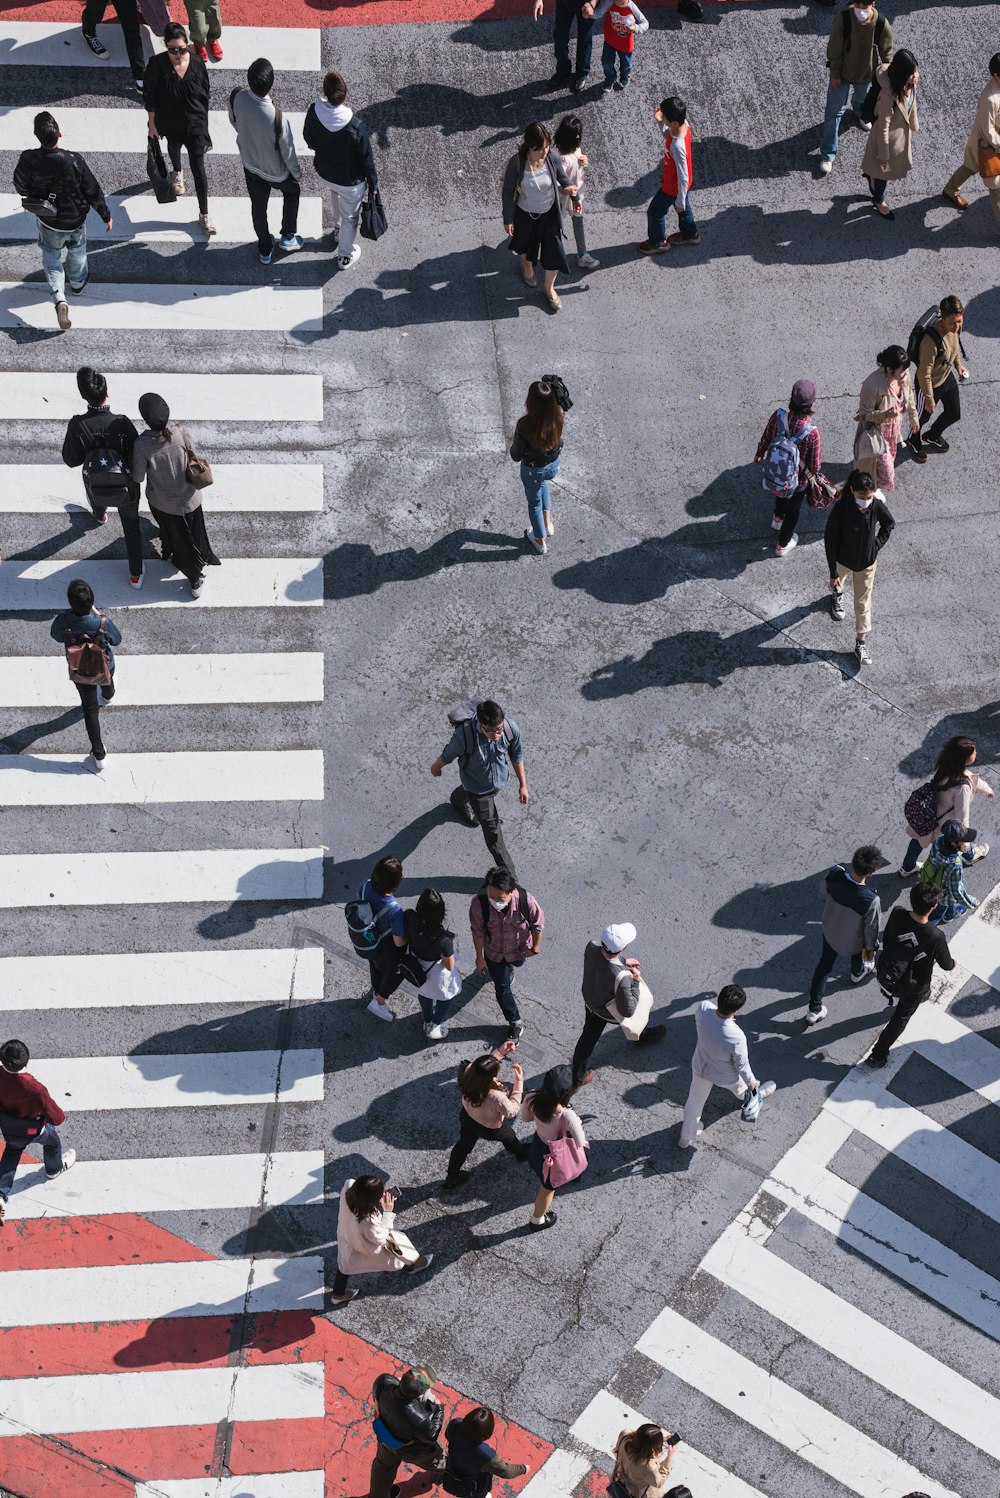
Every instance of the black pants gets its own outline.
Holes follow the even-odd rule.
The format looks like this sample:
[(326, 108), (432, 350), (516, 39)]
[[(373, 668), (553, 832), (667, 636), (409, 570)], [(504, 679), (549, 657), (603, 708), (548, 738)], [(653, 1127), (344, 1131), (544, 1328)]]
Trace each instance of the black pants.
[(502, 1144), (504, 1148), (523, 1161), (527, 1159), (528, 1147), (517, 1139), (511, 1119), (506, 1119), (499, 1129), (485, 1127), (474, 1119), (462, 1108), (460, 1112), (460, 1136), (450, 1155), (446, 1177), (451, 1180), (457, 1176), (477, 1143), (481, 1139)]
[(473, 796), (461, 786), (451, 793), (451, 803), (460, 816), (471, 814), (476, 818), (482, 830), (485, 842), (496, 866), (504, 866), (515, 880), (515, 869), (501, 830), (501, 819), (497, 809), (495, 795)]
[(802, 489), (785, 498), (776, 497), (774, 504), (774, 514), (780, 517), (782, 522), (776, 545), (783, 547), (787, 546), (797, 526), (803, 501), (807, 490)]
[(389, 998), (404, 980), (404, 975), (398, 971), (398, 957), (402, 952), (403, 948), (397, 948), (391, 936), (387, 936), (378, 946), (373, 957), (369, 958), (369, 964), (373, 995), (384, 1000)]
[(332, 1295), (336, 1297), (342, 1296), (346, 1293), (349, 1277), (338, 1269), (335, 1275), (332, 1290)]
[(282, 182), (276, 183), (264, 179), (244, 168), (244, 174), (251, 205), (251, 214), (254, 231), (257, 236), (259, 252), (264, 255), (270, 252), (272, 245), (272, 237), (268, 223), (268, 205), (272, 188), (282, 194), (282, 216), (280, 234), (284, 239), (296, 234), (300, 194), (300, 185), (289, 173)]
[[(940, 438), (946, 429), (960, 421), (961, 413), (959, 385), (955, 373), (951, 372), (941, 385), (934, 387), (933, 394), (942, 407), (941, 413), (924, 434), (930, 438)], [(934, 408), (923, 410), (920, 416), (921, 433), (926, 423), (930, 422)]]
[[(137, 5), (137, 0), (110, 0), (121, 24), (130, 67), (134, 78), (139, 81), (144, 77), (145, 64)], [(97, 25), (103, 21), (108, 0), (87, 0), (82, 17), (82, 30), (86, 36), (95, 37)]]
[(611, 1022), (610, 1018), (605, 1019), (587, 1008), (584, 1027), (574, 1052), (572, 1066), (574, 1084), (579, 1085), (588, 1070), (594, 1048), (607, 1025)]
[(114, 697), (115, 689), (113, 679), (109, 684), (100, 688), (94, 685), (86, 685), (75, 683), (81, 700), (85, 724), (92, 750), (96, 756), (103, 756), (105, 752), (102, 740), (99, 717), (99, 704), (98, 691), (100, 691), (105, 702)]
[[(141, 575), (143, 570), (142, 549), (142, 540), (139, 516), (138, 488), (136, 488), (135, 503), (124, 504), (118, 507), (117, 512), (120, 518), (125, 541), (130, 573), (133, 578)], [(100, 501), (88, 493), (88, 501), (96, 518), (101, 521), (108, 512), (107, 508), (101, 505)]]
[[(198, 202), (199, 213), (203, 215), (208, 213), (208, 184), (204, 161), (204, 151), (187, 146), (190, 167)], [(168, 140), (168, 155), (174, 171), (178, 172), (182, 170), (181, 153), (183, 142)]]
[(553, 38), (557, 72), (567, 77), (572, 71), (569, 48), (571, 28), (575, 20), (577, 28), (576, 65), (575, 76), (581, 80), (590, 73), (595, 20), (583, 16), (582, 12), (584, 0), (556, 0)]
[[(828, 979), (839, 955), (823, 936), (821, 947), (821, 953), (811, 981), (809, 1010), (815, 1013), (821, 1009)], [(863, 959), (860, 952), (850, 956), (850, 967), (852, 975), (859, 978), (863, 970)]]
[(898, 1040), (921, 1003), (929, 997), (929, 991), (913, 997), (897, 999), (894, 1014), (877, 1038), (871, 1054), (879, 1059), (886, 1059), (893, 1044)]

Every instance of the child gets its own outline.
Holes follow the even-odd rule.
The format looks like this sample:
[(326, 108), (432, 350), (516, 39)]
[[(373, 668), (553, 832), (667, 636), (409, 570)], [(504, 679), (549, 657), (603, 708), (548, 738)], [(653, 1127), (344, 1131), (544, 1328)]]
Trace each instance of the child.
[(582, 132), (582, 123), (576, 115), (567, 115), (560, 122), (555, 132), (554, 145), (562, 160), (562, 164), (570, 184), (577, 188), (575, 199), (563, 191), (563, 204), (570, 212), (576, 246), (578, 267), (587, 270), (599, 268), (600, 262), (587, 252), (583, 216), (584, 169), (589, 163), (588, 157), (581, 152)]
[(942, 899), (930, 916), (930, 922), (936, 926), (974, 909), (979, 903), (966, 889), (963, 878), (965, 844), (975, 844), (976, 832), (953, 819), (947, 819), (941, 824), (940, 833), (935, 839), (921, 870), (921, 882), (940, 889)]
[[(638, 252), (645, 255), (662, 253), (674, 246), (700, 243), (700, 237), (690, 204), (690, 190), (693, 180), (690, 127), (687, 123), (686, 102), (674, 95), (663, 100), (653, 113), (665, 136), (665, 151), (661, 184), (647, 208), (648, 238), (637, 245)], [(666, 232), (666, 216), (671, 205), (676, 208), (681, 230), (668, 236)]]
[[(636, 36), (649, 30), (648, 22), (633, 0), (600, 0), (593, 13), (594, 21), (604, 20), (604, 42), (602, 60), (605, 81), (600, 97), (608, 95), (612, 90), (623, 91), (629, 84)], [(616, 64), (620, 65), (620, 81), (616, 81)]]

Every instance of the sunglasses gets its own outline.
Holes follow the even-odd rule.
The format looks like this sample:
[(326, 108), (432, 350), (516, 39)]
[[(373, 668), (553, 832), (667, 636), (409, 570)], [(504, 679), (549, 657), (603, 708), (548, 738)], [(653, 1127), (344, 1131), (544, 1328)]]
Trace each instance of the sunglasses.
[(189, 50), (186, 46), (171, 46), (166, 49), (170, 55), (178, 56), (183, 55)]

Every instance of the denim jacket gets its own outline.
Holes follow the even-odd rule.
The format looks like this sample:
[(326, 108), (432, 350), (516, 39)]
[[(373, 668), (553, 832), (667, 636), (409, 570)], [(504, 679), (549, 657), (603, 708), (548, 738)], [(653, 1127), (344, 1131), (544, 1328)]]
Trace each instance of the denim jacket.
[[(50, 629), (50, 635), (54, 640), (65, 648), (66, 644), (65, 634), (66, 628), (78, 639), (88, 634), (94, 634), (99, 628), (101, 611), (96, 607), (84, 616), (75, 616), (68, 607), (65, 611), (56, 616)], [(112, 647), (122, 644), (122, 637), (119, 630), (109, 617), (105, 614), (105, 626), (101, 641), (106, 647), (111, 673), (115, 671), (115, 662)]]

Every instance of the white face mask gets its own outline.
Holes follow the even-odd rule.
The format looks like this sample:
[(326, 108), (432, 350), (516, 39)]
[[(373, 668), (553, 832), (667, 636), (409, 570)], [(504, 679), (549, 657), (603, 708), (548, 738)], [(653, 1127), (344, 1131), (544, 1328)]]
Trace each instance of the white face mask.
[(858, 21), (863, 24), (870, 20), (873, 13), (873, 8), (869, 7), (864, 8), (853, 6), (854, 13)]
[(870, 496), (863, 498), (855, 496), (855, 503), (860, 510), (865, 511), (870, 508), (874, 501), (874, 496)]
[(509, 901), (496, 901), (490, 898), (489, 903), (492, 908), (498, 912), (503, 911), (507, 908)]

